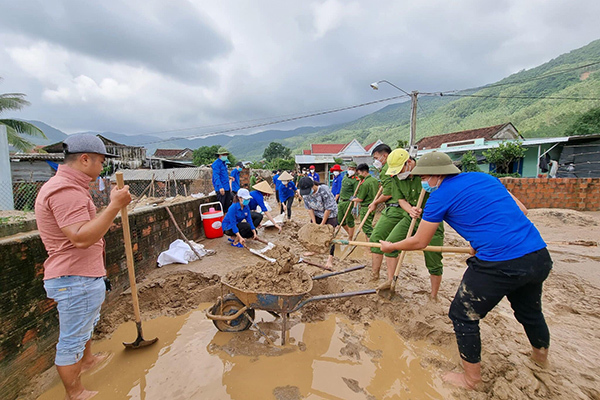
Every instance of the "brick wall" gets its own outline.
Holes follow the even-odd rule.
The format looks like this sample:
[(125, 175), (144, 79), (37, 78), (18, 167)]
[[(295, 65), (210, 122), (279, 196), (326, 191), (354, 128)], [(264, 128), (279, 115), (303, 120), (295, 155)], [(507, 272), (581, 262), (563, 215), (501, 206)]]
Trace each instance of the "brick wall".
[(502, 178), (501, 180), (507, 189), (523, 202), (527, 208), (561, 208), (572, 209), (582, 211), (600, 211), (600, 178), (557, 178), (553, 179), (545, 178)]
[[(19, 390), (27, 384), (33, 376), (53, 365), (54, 351), (58, 336), (58, 322), (55, 303), (47, 298), (43, 286), (43, 263), (47, 255), (38, 233), (35, 231), (0, 239), (0, 291), (2, 298), (0, 305), (1, 322), (0, 327), (0, 387), (2, 387), (2, 398), (10, 399), (15, 398)], [(169, 244), (179, 236), (164, 207), (159, 207), (137, 212), (129, 215), (133, 250), (137, 277), (141, 277), (149, 270), (156, 267), (156, 260), (160, 252), (167, 249)], [(113, 291), (109, 293), (104, 309), (110, 309), (111, 303), (122, 291), (129, 287), (123, 239), (121, 220), (117, 218), (105, 237), (106, 243), (106, 261), (107, 273), (113, 284)], [(199, 211), (200, 204), (215, 201), (215, 197), (206, 197), (169, 206), (181, 229), (190, 240), (197, 239), (203, 234)]]

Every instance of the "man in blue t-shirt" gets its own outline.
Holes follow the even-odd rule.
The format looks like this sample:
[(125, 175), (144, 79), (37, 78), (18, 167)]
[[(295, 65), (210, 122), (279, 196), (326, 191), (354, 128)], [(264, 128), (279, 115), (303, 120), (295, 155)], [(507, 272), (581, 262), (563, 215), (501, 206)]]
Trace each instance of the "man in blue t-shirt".
[(461, 173), (446, 153), (432, 152), (421, 156), (411, 174), (421, 176), (422, 187), (430, 193), (419, 228), (414, 236), (395, 243), (382, 241), (382, 251), (387, 252), (395, 250), (417, 250), (426, 247), (441, 222), (445, 221), (469, 242), (476, 253), (467, 260), (468, 267), (449, 310), (449, 316), (453, 323), (459, 350), (465, 373), (445, 373), (444, 380), (457, 386), (473, 389), (481, 380), (479, 320), (483, 318), (506, 296), (511, 304), (516, 318), (523, 326), (532, 347), (532, 358), (538, 365), (546, 366), (550, 336), (541, 308), (542, 286), (552, 267), (552, 261), (538, 230), (526, 216), (527, 208), (509, 192), (497, 178), (483, 173)]

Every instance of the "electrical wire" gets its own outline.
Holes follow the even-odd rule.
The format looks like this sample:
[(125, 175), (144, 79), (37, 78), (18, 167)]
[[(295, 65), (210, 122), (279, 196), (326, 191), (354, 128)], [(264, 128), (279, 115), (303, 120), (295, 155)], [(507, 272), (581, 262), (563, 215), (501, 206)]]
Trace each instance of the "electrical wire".
[(499, 95), (488, 95), (466, 94), (459, 94), (453, 93), (449, 94), (442, 92), (435, 93), (426, 93), (429, 95), (436, 95), (446, 97), (465, 97), (488, 98), (493, 98), (516, 99), (538, 99), (561, 100), (573, 100), (600, 101), (600, 97), (577, 97), (555, 96), (536, 96), (514, 95), (509, 96)]
[[(283, 123), (307, 118), (340, 112), (389, 101), (409, 97), (405, 95), (395, 96), (355, 105), (349, 106), (306, 114), (295, 117), (286, 118), (268, 122), (227, 129), (200, 134), (159, 140), (141, 143), (140, 145), (152, 144), (187, 139), (204, 138), (218, 135), (233, 132), (261, 127)], [(188, 129), (196, 129), (194, 128), (185, 128)]]

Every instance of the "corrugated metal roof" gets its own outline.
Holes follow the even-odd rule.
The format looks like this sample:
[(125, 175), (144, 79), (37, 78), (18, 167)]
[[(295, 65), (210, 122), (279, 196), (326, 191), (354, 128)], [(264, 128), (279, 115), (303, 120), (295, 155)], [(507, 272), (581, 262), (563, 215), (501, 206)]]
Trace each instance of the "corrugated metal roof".
[[(169, 179), (173, 180), (173, 174), (176, 180), (197, 180), (207, 173), (211, 174), (211, 169), (198, 167), (196, 168), (183, 168), (161, 169), (155, 169), (151, 170), (147, 169), (129, 170), (122, 170), (118, 172), (123, 172), (124, 181), (150, 181), (154, 175), (156, 181), (165, 181)], [(111, 175), (111, 182), (116, 181), (115, 174)]]

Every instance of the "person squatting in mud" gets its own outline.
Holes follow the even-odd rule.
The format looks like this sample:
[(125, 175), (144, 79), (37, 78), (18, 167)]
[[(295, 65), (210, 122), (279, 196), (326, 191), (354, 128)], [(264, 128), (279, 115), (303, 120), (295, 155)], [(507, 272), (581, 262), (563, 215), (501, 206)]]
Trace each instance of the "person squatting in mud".
[(395, 243), (381, 241), (383, 252), (422, 249), (430, 242), (441, 222), (445, 221), (470, 243), (476, 253), (467, 260), (468, 267), (464, 274), (448, 314), (453, 323), (459, 351), (464, 369), (464, 373), (447, 372), (444, 376), (444, 380), (457, 386), (472, 389), (481, 381), (481, 346), (479, 320), (483, 318), (506, 296), (510, 303), (516, 318), (523, 326), (532, 347), (531, 359), (541, 366), (546, 366), (550, 341), (550, 333), (542, 312), (542, 287), (552, 268), (552, 260), (540, 233), (526, 216), (527, 208), (509, 192), (498, 179), (487, 174), (477, 172), (461, 173), (446, 153), (432, 152), (421, 156), (411, 174), (421, 176), (422, 187), (430, 193), (419, 228), (414, 236)]
[(81, 381), (80, 374), (100, 364), (108, 356), (91, 354), (91, 340), (93, 330), (100, 317), (101, 306), (104, 301), (107, 287), (104, 280), (106, 273), (104, 262), (104, 236), (121, 208), (130, 203), (131, 197), (127, 185), (120, 189), (114, 188), (111, 192), (109, 205), (100, 215), (96, 216), (96, 209), (89, 192), (89, 183), (100, 175), (105, 157), (118, 157), (107, 152), (104, 143), (93, 134), (70, 135), (63, 143), (65, 155), (64, 164), (59, 166), (56, 175), (43, 185), (36, 199), (35, 214), (40, 236), (49, 255), (44, 264), (44, 286), (48, 297), (56, 301), (59, 319), (59, 338), (56, 348), (55, 365), (66, 391), (66, 399), (89, 399), (98, 393), (85, 389)]
[(234, 197), (234, 202), (229, 208), (222, 222), (222, 227), (225, 235), (229, 236), (229, 240), (234, 247), (243, 247), (245, 243), (245, 239), (251, 238), (255, 239), (258, 238), (256, 227), (262, 220), (263, 216), (259, 213), (252, 214), (250, 208), (250, 203), (253, 198), (250, 194), (247, 189), (240, 189)]
[[(299, 191), (304, 201), (305, 207), (308, 211), (312, 223), (323, 225), (327, 224), (335, 227), (339, 224), (337, 218), (338, 208), (335, 199), (328, 186), (319, 184), (315, 182), (309, 177), (303, 177), (299, 182)], [(328, 259), (326, 263), (326, 267), (333, 268), (333, 258), (335, 250), (335, 245), (331, 244), (330, 250)], [(310, 252), (305, 255), (311, 255)]]

